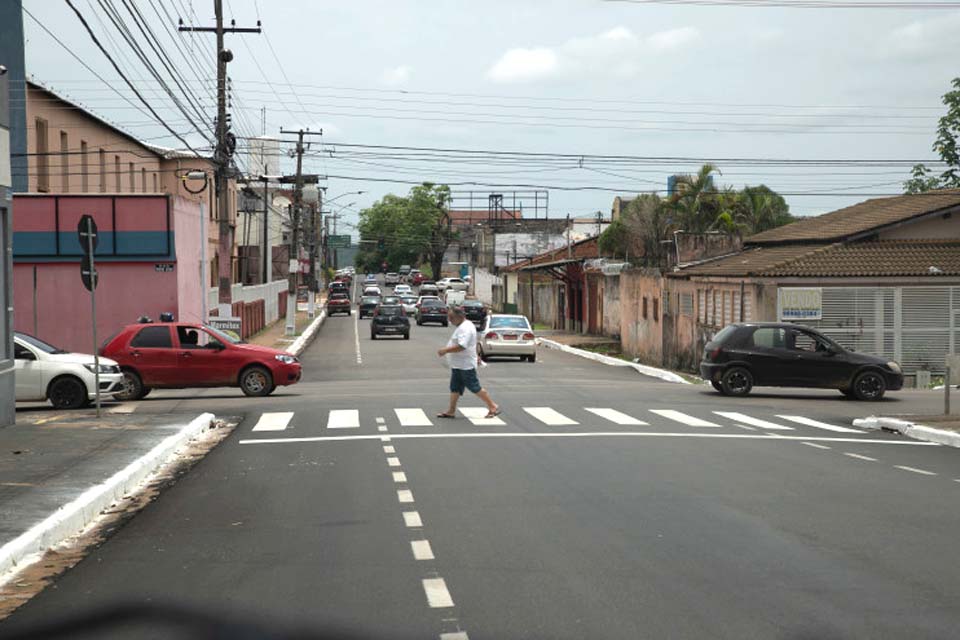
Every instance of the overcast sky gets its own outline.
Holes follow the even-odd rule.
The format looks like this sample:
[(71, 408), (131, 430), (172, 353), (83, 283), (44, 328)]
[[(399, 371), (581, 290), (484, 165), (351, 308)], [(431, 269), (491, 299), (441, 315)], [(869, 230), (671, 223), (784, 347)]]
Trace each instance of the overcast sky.
[[(859, 159), (929, 159), (941, 98), (958, 72), (960, 11), (938, 11), (740, 8), (621, 3), (592, 0), (382, 1), (228, 0), (225, 13), (243, 27), (262, 19), (265, 34), (231, 35), (234, 125), (240, 134), (261, 135), (260, 107), (266, 107), (266, 133), (277, 136), (281, 127), (322, 129), (325, 155), (307, 158), (308, 171), (345, 177), (608, 188), (612, 191), (550, 191), (551, 216), (608, 211), (614, 194), (665, 189), (668, 174), (696, 169), (696, 161), (612, 167), (588, 162), (528, 162), (514, 168), (457, 162), (430, 165), (394, 158), (344, 157), (342, 143), (559, 153), (698, 158)], [(897, 193), (907, 172), (896, 168), (738, 167), (720, 161), (721, 185), (765, 184), (788, 195), (793, 212), (803, 215), (825, 212), (866, 198), (843, 193)], [(88, 72), (27, 17), (27, 73), (87, 105), (141, 137), (172, 146), (179, 144)], [(109, 24), (95, 1), (74, 0), (106, 45), (173, 126), (195, 144), (201, 139), (164, 98)], [(119, 88), (122, 83), (63, 1), (25, 0), (24, 6), (85, 61)], [(190, 55), (203, 56), (204, 66), (183, 71), (206, 110), (213, 114), (212, 34), (176, 35)], [(361, 208), (387, 192), (405, 192), (407, 184), (330, 178), (328, 196), (364, 189), (368, 194), (338, 200)], [(169, 14), (212, 25), (213, 0), (164, 0)], [(157, 4), (136, 0), (166, 48), (178, 56)], [(120, 2), (114, 2), (129, 24), (133, 23)], [(838, 194), (814, 197), (803, 192)]]

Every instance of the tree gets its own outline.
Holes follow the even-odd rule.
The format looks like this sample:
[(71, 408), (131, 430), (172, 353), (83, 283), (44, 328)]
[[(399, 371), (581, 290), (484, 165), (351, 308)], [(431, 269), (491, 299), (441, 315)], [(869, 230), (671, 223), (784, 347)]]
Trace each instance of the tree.
[(628, 227), (622, 219), (618, 219), (611, 222), (601, 234), (598, 240), (599, 248), (602, 253), (614, 257), (625, 258), (629, 253), (629, 244), (630, 240)]
[(671, 195), (668, 201), (668, 205), (675, 214), (673, 222), (676, 228), (691, 232), (703, 232), (710, 229), (719, 214), (717, 192), (714, 186), (713, 173), (720, 174), (719, 169), (713, 164), (704, 164), (697, 174), (678, 177), (675, 193)]
[(410, 194), (411, 224), (416, 226), (418, 233), (423, 233), (428, 239), (422, 252), (431, 266), (435, 278), (441, 274), (443, 259), (449, 245), (456, 235), (452, 229), (447, 211), (451, 196), (449, 186), (426, 183), (412, 188)]
[(754, 187), (746, 187), (738, 193), (733, 207), (734, 211), (733, 219), (740, 231), (747, 235), (755, 234), (787, 224), (794, 221), (794, 217), (789, 213), (789, 207), (784, 198), (765, 185), (761, 185)]
[(958, 148), (958, 137), (960, 137), (960, 77), (952, 79), (952, 90), (943, 95), (942, 102), (947, 108), (947, 113), (939, 119), (936, 139), (932, 147), (947, 167), (938, 177), (923, 164), (915, 165), (912, 170), (912, 178), (904, 183), (904, 192), (910, 194), (945, 188), (960, 188), (960, 148)]

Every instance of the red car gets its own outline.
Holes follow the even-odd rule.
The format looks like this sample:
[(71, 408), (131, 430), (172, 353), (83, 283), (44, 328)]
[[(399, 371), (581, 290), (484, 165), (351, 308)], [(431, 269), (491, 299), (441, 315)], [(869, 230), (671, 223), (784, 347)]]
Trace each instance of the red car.
[(345, 293), (331, 293), (328, 298), (326, 304), (326, 309), (328, 317), (338, 313), (344, 313), (349, 316), (351, 313), (351, 303), (347, 294)]
[(423, 274), (419, 271), (412, 272), (411, 282), (414, 286), (418, 286), (426, 279)]
[(279, 385), (293, 385), (301, 379), (301, 364), (295, 356), (272, 348), (242, 343), (230, 335), (204, 325), (172, 322), (128, 325), (104, 343), (99, 354), (117, 361), (124, 375), (122, 392), (115, 397), (121, 400), (136, 400), (144, 397), (154, 388), (179, 388), (237, 386), (248, 396), (267, 396)]

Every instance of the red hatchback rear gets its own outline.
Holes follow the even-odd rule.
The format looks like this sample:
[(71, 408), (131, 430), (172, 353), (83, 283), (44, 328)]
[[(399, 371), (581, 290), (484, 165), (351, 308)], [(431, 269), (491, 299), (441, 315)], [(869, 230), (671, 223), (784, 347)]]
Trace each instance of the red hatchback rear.
[(116, 360), (124, 374), (123, 391), (115, 397), (121, 400), (136, 400), (144, 397), (154, 388), (177, 388), (237, 386), (248, 396), (267, 396), (278, 386), (295, 384), (301, 378), (301, 364), (297, 358), (289, 354), (272, 348), (240, 343), (231, 336), (204, 325), (181, 323), (130, 324), (103, 345), (100, 351), (101, 355)]

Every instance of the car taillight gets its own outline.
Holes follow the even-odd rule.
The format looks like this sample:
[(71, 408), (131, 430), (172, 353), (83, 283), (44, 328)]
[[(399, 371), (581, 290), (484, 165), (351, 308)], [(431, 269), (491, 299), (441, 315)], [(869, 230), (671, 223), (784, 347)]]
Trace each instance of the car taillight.
[(485, 338), (489, 340), (492, 339), (498, 339), (499, 335), (495, 332), (492, 332), (492, 331), (485, 334)]
[(528, 332), (523, 334), (523, 339), (528, 341), (530, 340), (534, 340), (535, 338), (534, 334), (530, 332)]
[(723, 352), (723, 347), (718, 347), (709, 352), (709, 360), (716, 360)]

